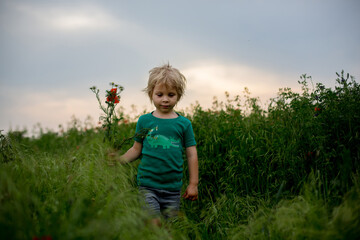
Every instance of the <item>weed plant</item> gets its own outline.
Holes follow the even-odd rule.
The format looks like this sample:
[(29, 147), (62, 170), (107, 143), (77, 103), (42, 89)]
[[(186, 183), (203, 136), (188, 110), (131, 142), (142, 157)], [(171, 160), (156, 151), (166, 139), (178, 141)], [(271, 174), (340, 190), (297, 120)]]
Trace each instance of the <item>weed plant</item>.
[[(182, 200), (181, 212), (177, 218), (164, 222), (163, 226), (158, 228), (146, 223), (151, 218), (142, 211), (135, 182), (138, 161), (125, 166), (111, 161), (107, 157), (107, 153), (114, 150), (125, 151), (132, 145), (132, 141), (123, 141), (135, 135), (135, 122), (129, 123), (120, 119), (110, 126), (114, 134), (112, 141), (103, 141), (109, 129), (79, 126), (79, 121), (74, 119), (68, 130), (60, 132), (42, 131), (38, 137), (26, 137), (26, 131), (14, 131), (1, 136), (0, 189), (0, 239), (252, 239), (360, 239), (360, 192), (359, 167), (360, 87), (353, 77), (343, 72), (337, 73), (336, 86), (333, 90), (321, 84), (313, 85), (311, 77), (302, 74), (299, 82), (303, 91), (297, 93), (288, 88), (281, 89), (266, 109), (261, 108), (258, 98), (252, 98), (247, 89), (244, 96), (227, 97), (225, 103), (215, 100), (211, 109), (204, 109), (198, 104), (187, 117), (191, 119), (198, 145), (200, 180), (198, 201), (193, 202)], [(185, 187), (188, 176), (186, 164), (184, 170)]]

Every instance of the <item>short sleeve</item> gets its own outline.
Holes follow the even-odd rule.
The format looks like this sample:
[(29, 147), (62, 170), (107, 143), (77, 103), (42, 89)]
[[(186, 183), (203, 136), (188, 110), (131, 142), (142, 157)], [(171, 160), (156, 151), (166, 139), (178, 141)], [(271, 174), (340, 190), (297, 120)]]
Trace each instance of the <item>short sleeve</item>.
[(140, 133), (143, 128), (142, 125), (142, 118), (140, 117), (137, 123), (136, 128), (136, 133), (134, 139), (137, 142), (142, 143), (144, 139), (145, 138), (143, 138), (139, 136), (138, 137), (138, 133)]
[(185, 148), (196, 145), (195, 137), (194, 134), (191, 122), (190, 122), (186, 129), (185, 128), (184, 137), (184, 144)]

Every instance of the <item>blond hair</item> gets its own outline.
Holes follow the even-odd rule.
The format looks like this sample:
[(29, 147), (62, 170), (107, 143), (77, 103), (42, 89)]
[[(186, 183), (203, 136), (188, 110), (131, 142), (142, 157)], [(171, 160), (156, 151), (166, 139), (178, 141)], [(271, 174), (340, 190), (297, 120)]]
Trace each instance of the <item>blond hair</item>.
[(173, 87), (176, 89), (178, 96), (178, 102), (184, 94), (185, 91), (186, 79), (183, 74), (181, 74), (179, 70), (175, 68), (168, 64), (158, 67), (156, 67), (150, 70), (149, 73), (148, 85), (147, 86), (144, 90), (148, 95), (150, 99), (151, 102), (152, 100), (153, 91), (156, 85), (161, 84), (165, 84), (166, 87)]

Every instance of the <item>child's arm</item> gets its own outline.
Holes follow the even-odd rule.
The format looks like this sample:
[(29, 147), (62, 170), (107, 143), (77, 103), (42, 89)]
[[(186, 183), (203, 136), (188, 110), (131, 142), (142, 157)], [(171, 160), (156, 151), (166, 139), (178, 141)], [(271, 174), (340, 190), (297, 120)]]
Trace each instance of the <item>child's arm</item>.
[(189, 176), (189, 184), (183, 196), (186, 199), (193, 200), (191, 201), (197, 200), (198, 196), (198, 181), (199, 183), (198, 176), (198, 158), (197, 153), (196, 146), (193, 146), (186, 148), (186, 154), (188, 162)]
[(124, 154), (118, 159), (120, 163), (128, 163), (133, 161), (139, 158), (141, 154), (142, 150), (142, 143), (135, 141), (133, 146)]

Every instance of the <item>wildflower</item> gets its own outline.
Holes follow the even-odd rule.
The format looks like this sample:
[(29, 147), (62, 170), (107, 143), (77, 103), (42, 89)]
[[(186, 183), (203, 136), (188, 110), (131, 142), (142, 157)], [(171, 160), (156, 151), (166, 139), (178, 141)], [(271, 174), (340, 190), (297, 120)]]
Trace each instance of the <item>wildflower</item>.
[(117, 92), (117, 88), (112, 88), (108, 94), (107, 98), (107, 102), (119, 103), (119, 98), (116, 94)]
[(321, 108), (315, 107), (314, 111), (315, 111), (314, 117), (315, 116), (316, 117), (320, 114)]
[(121, 119), (121, 117), (118, 117), (115, 111), (115, 105), (120, 102), (120, 92), (124, 91), (123, 90), (123, 87), (119, 85), (112, 82), (111, 84), (110, 82), (111, 88), (111, 89), (106, 91), (106, 101), (105, 99), (106, 106), (103, 106), (102, 102), (99, 95), (99, 91), (98, 89), (94, 87), (90, 88), (95, 94), (100, 106), (100, 108), (105, 114), (105, 116), (101, 116), (100, 119), (103, 120), (98, 122), (99, 127), (96, 128), (98, 130), (102, 129), (100, 127), (101, 126), (105, 132), (105, 139), (107, 139), (111, 141), (113, 141), (114, 135), (115, 133), (112, 128), (115, 123), (117, 124)]

